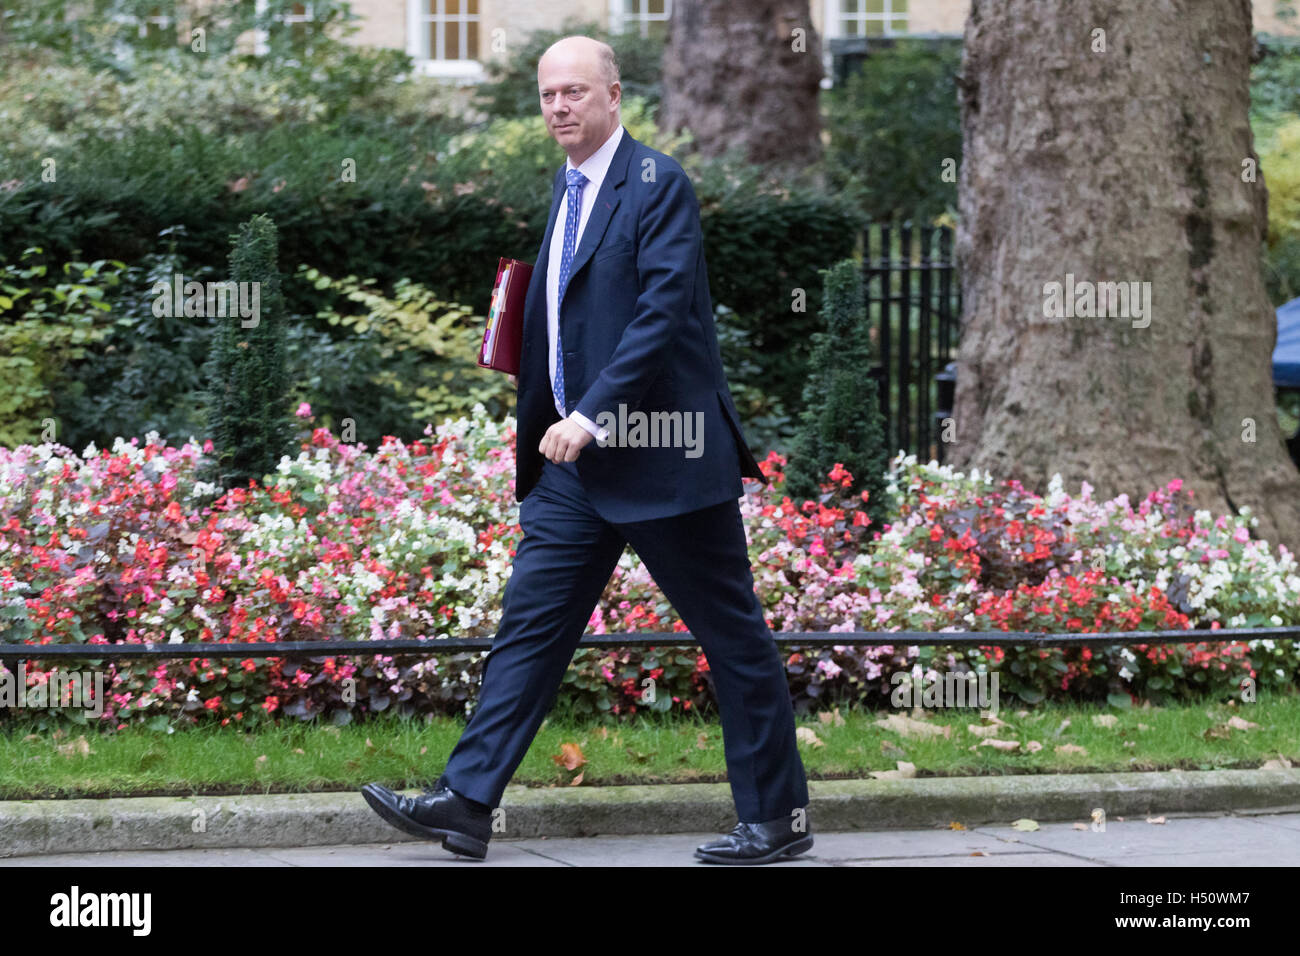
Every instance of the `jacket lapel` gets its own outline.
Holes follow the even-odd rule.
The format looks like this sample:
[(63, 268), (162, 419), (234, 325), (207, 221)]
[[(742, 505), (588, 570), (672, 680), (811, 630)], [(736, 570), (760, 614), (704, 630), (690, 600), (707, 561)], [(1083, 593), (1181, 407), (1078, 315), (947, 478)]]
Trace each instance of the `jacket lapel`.
[(625, 182), (632, 152), (636, 144), (624, 126), (618, 147), (612, 159), (583, 231), (581, 240), (574, 256), (570, 271), (569, 283), (589, 260), (600, 243), (611, 219), (620, 202), (618, 191)]
[[(569, 282), (589, 260), (598, 246), (620, 201), (617, 192), (626, 180), (633, 148), (637, 143), (623, 126), (623, 133), (585, 226), (570, 269)], [(553, 183), (553, 194), (547, 227), (534, 267), (526, 301), (524, 342), (536, 339), (540, 344), (534, 346), (544, 355), (546, 351), (546, 286), (552, 236), (557, 224), (558, 213), (565, 190), (564, 163), (556, 173)]]

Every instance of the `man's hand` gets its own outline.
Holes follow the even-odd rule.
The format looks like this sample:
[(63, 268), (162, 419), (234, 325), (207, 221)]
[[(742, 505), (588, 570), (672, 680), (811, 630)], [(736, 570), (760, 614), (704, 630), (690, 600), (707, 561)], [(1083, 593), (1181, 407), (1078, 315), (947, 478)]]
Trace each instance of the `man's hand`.
[(539, 445), (539, 450), (542, 455), (554, 463), (575, 461), (583, 447), (593, 440), (593, 436), (575, 421), (565, 419), (550, 426)]
[(509, 373), (507, 377), (509, 382), (512, 387), (518, 387), (518, 381), (517, 376)]

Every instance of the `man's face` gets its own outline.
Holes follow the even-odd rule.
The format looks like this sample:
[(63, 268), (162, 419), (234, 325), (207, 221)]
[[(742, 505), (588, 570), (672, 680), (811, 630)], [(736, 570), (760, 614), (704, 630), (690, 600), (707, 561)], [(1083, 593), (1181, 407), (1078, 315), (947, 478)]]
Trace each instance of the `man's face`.
[(615, 110), (620, 94), (620, 84), (606, 86), (595, 65), (577, 57), (549, 56), (539, 64), (538, 81), (542, 113), (550, 133), (566, 152), (576, 167), (595, 151), (614, 130)]

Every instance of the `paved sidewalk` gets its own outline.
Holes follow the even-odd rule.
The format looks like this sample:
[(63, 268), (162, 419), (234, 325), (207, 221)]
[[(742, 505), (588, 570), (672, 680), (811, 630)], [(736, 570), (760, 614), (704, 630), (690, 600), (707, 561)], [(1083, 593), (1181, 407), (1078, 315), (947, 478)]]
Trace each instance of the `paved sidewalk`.
[[(1145, 819), (1109, 820), (1104, 831), (1078, 830), (1068, 823), (1047, 823), (1035, 832), (1019, 832), (1008, 826), (981, 826), (962, 831), (935, 829), (816, 833), (813, 851), (780, 866), (959, 867), (1300, 866), (1300, 813), (1240, 813), (1209, 816), (1167, 815), (1165, 824), (1148, 823)], [(457, 866), (461, 867), (576, 866), (709, 866), (693, 859), (694, 847), (716, 837), (715, 833), (494, 840), (483, 862), (453, 856), (436, 844), (404, 842), (343, 846), (82, 853), (0, 858), (0, 867), (56, 866)]]
[[(1300, 813), (1300, 768), (1281, 770), (1243, 770), (810, 781), (809, 819), (815, 834), (942, 829), (955, 821), (982, 832), (999, 833), (1016, 819), (1031, 818), (1042, 824), (1088, 822), (1095, 811), (1115, 822), (1157, 815), (1201, 817), (1224, 813)], [(120, 852), (247, 849), (264, 850), (417, 842), (395, 830), (375, 814), (356, 791), (328, 793), (14, 801), (0, 801), (0, 858)], [(729, 831), (735, 822), (734, 805), (726, 783), (600, 787), (506, 788), (494, 845), (577, 838), (584, 847), (599, 838), (680, 835), (692, 849), (702, 835)]]

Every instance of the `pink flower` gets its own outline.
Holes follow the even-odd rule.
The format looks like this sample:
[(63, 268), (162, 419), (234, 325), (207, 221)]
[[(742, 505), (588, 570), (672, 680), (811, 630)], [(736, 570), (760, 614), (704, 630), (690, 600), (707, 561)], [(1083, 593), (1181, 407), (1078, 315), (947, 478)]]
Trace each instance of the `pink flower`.
[(306, 402), (301, 402), (295, 412), (296, 417), (311, 418), (312, 412), (310, 404)]

